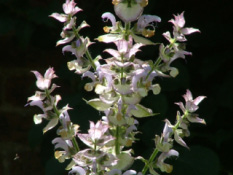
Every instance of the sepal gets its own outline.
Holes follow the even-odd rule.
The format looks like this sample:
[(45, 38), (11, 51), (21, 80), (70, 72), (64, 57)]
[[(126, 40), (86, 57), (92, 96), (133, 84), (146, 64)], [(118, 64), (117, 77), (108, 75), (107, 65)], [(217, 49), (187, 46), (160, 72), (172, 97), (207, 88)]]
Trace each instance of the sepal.
[(139, 104), (136, 105), (136, 110), (134, 109), (131, 110), (131, 114), (136, 117), (139, 118), (147, 117), (157, 115), (159, 115), (155, 113), (154, 114), (152, 110), (143, 106)]
[(88, 101), (85, 100), (87, 103), (88, 104), (94, 108), (99, 111), (104, 111), (110, 108), (112, 106), (109, 104), (107, 104), (100, 100), (101, 99), (95, 98), (97, 99), (93, 99)]

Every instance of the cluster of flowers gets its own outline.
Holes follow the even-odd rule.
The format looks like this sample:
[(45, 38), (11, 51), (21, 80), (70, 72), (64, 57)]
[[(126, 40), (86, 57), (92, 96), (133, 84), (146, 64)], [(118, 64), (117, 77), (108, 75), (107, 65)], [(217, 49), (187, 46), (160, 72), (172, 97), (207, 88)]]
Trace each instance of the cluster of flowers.
[[(137, 58), (136, 54), (142, 46), (156, 44), (147, 39), (155, 34), (155, 28), (154, 23), (161, 21), (160, 17), (153, 15), (142, 15), (144, 7), (148, 5), (148, 0), (113, 0), (114, 9), (116, 14), (123, 22), (116, 20), (115, 16), (108, 11), (101, 16), (106, 21), (111, 20), (112, 26), (103, 27), (106, 34), (96, 38), (100, 42), (116, 44), (116, 49), (108, 49), (104, 50), (112, 56), (104, 60), (105, 64), (100, 64), (101, 56), (97, 56), (94, 60), (89, 52), (88, 48), (92, 43), (88, 37), (80, 36), (79, 31), (83, 28), (89, 26), (84, 20), (77, 28), (75, 14), (82, 11), (73, 0), (67, 0), (63, 5), (64, 14), (54, 13), (50, 16), (65, 24), (61, 34), (62, 39), (57, 42), (58, 45), (71, 43), (62, 48), (62, 52), (70, 52), (75, 56), (75, 60), (68, 62), (68, 68), (78, 74), (82, 74), (82, 77), (87, 77), (92, 80), (84, 86), (85, 90), (90, 91), (94, 90), (98, 97), (85, 102), (97, 110), (106, 114), (95, 124), (92, 120), (87, 134), (83, 134), (78, 131), (79, 126), (72, 123), (68, 113), (69, 108), (68, 105), (58, 110), (57, 103), (61, 98), (59, 95), (53, 96), (51, 94), (57, 86), (51, 84), (52, 79), (56, 77), (53, 68), (49, 68), (45, 73), (44, 77), (36, 71), (32, 71), (35, 75), (37, 79), (36, 85), (42, 91), (37, 91), (35, 95), (28, 98), (29, 105), (40, 107), (44, 113), (33, 116), (36, 124), (41, 123), (43, 118), (49, 121), (43, 131), (45, 132), (53, 128), (60, 122), (60, 126), (57, 131), (58, 137), (51, 142), (55, 145), (55, 156), (61, 163), (68, 159), (72, 159), (66, 169), (73, 173), (84, 175), (85, 174), (117, 174), (121, 175), (124, 170), (123, 175), (136, 174), (146, 174), (149, 168), (150, 174), (159, 174), (153, 169), (159, 169), (163, 172), (172, 172), (172, 166), (163, 162), (166, 158), (172, 156), (178, 156), (178, 152), (173, 149), (173, 135), (176, 142), (186, 147), (187, 146), (181, 137), (189, 136), (189, 132), (188, 128), (189, 122), (205, 123), (203, 119), (198, 118), (197, 114), (192, 113), (197, 110), (199, 103), (204, 99), (203, 95), (193, 100), (189, 89), (184, 96), (186, 102), (185, 107), (182, 102), (177, 103), (184, 114), (182, 115), (178, 111), (176, 124), (172, 125), (166, 118), (165, 126), (161, 137), (156, 135), (155, 142), (156, 147), (149, 160), (139, 157), (134, 158), (131, 154), (132, 150), (126, 148), (132, 146), (136, 139), (138, 121), (136, 118), (146, 117), (155, 115), (151, 109), (147, 108), (140, 104), (142, 98), (146, 97), (151, 89), (154, 95), (160, 94), (161, 89), (159, 84), (154, 83), (155, 77), (174, 77), (178, 74), (178, 70), (169, 65), (178, 58), (185, 58), (185, 55), (191, 55), (191, 53), (184, 50), (183, 45), (186, 40), (185, 35), (200, 31), (197, 29), (184, 27), (185, 23), (183, 13), (176, 16), (170, 21), (173, 25), (173, 38), (169, 32), (162, 34), (170, 43), (165, 46), (160, 43), (159, 56), (155, 62), (151, 60), (143, 61)], [(138, 173), (133, 170), (128, 170), (133, 163), (135, 159), (140, 159), (146, 164), (142, 171)], [(77, 138), (89, 147), (80, 151), (76, 138)], [(155, 158), (159, 152), (161, 153), (155, 161)], [(134, 23), (133, 27), (130, 26)]]

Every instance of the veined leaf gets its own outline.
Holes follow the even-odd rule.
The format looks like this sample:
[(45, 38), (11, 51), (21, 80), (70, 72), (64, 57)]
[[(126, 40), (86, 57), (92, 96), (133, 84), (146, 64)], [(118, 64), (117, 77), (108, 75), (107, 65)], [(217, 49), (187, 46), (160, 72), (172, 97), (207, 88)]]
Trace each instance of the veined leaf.
[(131, 114), (136, 117), (140, 118), (147, 117), (151, 116), (158, 115), (158, 113), (153, 113), (151, 109), (145, 107), (139, 104), (137, 104), (136, 107), (138, 109), (135, 109), (131, 110)]
[(111, 108), (111, 104), (104, 103), (104, 102), (97, 98), (95, 99), (93, 99), (89, 101), (86, 101), (87, 103), (88, 104), (94, 108), (99, 111), (104, 111), (108, 109), (110, 106)]
[(136, 35), (132, 33), (131, 34), (133, 38), (136, 43), (140, 43), (146, 45), (155, 45), (157, 44), (147, 39)]
[(120, 40), (124, 39), (123, 38), (123, 35), (115, 34), (104, 34), (106, 35), (102, 35), (97, 38), (98, 41), (101, 42), (109, 43), (114, 42)]

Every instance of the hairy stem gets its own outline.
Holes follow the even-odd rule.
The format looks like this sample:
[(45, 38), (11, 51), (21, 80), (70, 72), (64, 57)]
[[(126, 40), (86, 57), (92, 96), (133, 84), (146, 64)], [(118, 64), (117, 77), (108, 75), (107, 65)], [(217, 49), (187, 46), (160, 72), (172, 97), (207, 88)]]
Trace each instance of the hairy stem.
[(151, 69), (148, 74), (147, 73), (146, 80), (147, 80), (150, 75), (153, 71), (160, 63), (162, 60), (160, 56), (153, 65)]
[(130, 31), (131, 23), (129, 22), (127, 23), (125, 23), (125, 40), (128, 41), (129, 39)]
[(120, 154), (120, 150), (119, 137), (120, 128), (117, 124), (116, 128), (116, 132), (115, 137), (116, 137), (115, 142), (115, 153), (116, 155)]
[(150, 164), (153, 162), (159, 151), (157, 148), (155, 148), (152, 154), (149, 159), (148, 163), (146, 164), (145, 165), (142, 171), (142, 174), (145, 175), (148, 169)]
[(72, 139), (73, 140), (71, 140), (77, 154), (78, 151), (79, 152), (80, 149), (76, 140), (74, 136)]

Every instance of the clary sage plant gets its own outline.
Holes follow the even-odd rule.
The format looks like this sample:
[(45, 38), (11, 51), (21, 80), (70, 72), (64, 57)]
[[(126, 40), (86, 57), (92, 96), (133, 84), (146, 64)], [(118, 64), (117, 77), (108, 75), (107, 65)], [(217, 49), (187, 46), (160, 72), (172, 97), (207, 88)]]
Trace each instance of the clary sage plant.
[[(76, 23), (76, 14), (82, 10), (76, 4), (73, 0), (67, 0), (63, 5), (63, 13), (54, 13), (49, 16), (64, 24), (61, 34), (61, 40), (57, 41), (57, 45), (63, 45), (62, 52), (69, 52), (73, 54), (75, 59), (67, 63), (68, 69), (82, 76), (90, 79), (89, 83), (85, 83), (85, 91), (93, 91), (97, 94), (97, 98), (86, 100), (87, 105), (91, 106), (104, 115), (95, 123), (90, 120), (90, 128), (87, 133), (80, 133), (78, 124), (73, 124), (69, 116), (68, 112), (71, 108), (67, 105), (62, 108), (58, 108), (57, 104), (61, 99), (60, 95), (54, 95), (54, 91), (58, 86), (52, 83), (52, 80), (57, 77), (53, 68), (48, 68), (43, 77), (38, 71), (32, 71), (35, 75), (37, 80), (36, 85), (39, 89), (34, 95), (28, 98), (28, 105), (33, 106), (38, 106), (42, 110), (41, 114), (34, 115), (34, 120), (35, 124), (39, 124), (44, 120), (49, 121), (43, 130), (43, 134), (58, 125), (57, 136), (52, 142), (55, 148), (55, 157), (61, 163), (68, 159), (71, 161), (66, 168), (70, 174), (89, 175), (127, 175), (136, 174), (144, 175), (148, 173), (157, 175), (161, 172), (171, 173), (174, 167), (164, 161), (173, 156), (178, 157), (179, 153), (173, 148), (173, 144), (177, 143), (187, 148), (188, 147), (183, 138), (190, 135), (188, 127), (192, 122), (205, 124), (204, 120), (198, 117), (196, 113), (199, 104), (206, 96), (200, 96), (194, 99), (189, 89), (184, 96), (184, 103), (180, 102), (176, 103), (180, 108), (176, 116), (176, 121), (173, 125), (168, 119), (164, 120), (165, 124), (161, 135), (155, 135), (155, 147), (153, 152), (149, 158), (138, 156), (132, 156), (132, 144), (136, 142), (137, 127), (139, 123), (138, 119), (155, 115), (152, 110), (140, 104), (141, 100), (148, 95), (148, 91), (152, 91), (154, 95), (160, 94), (161, 89), (160, 85), (156, 83), (157, 78), (162, 77), (168, 78), (177, 76), (178, 72), (177, 68), (171, 67), (171, 63), (179, 58), (185, 59), (185, 55), (191, 55), (191, 53), (185, 50), (186, 35), (199, 31), (198, 29), (185, 27), (184, 13), (176, 15), (169, 21), (173, 26), (173, 33), (168, 32), (162, 33), (168, 42), (165, 44), (160, 43), (158, 59), (144, 61), (137, 58), (136, 53), (139, 52), (141, 47), (148, 45), (157, 45), (148, 39), (155, 34), (155, 23), (161, 22), (161, 18), (154, 15), (143, 14), (143, 10), (148, 4), (148, 0), (112, 0), (116, 16), (121, 20), (117, 20), (113, 13), (107, 12), (102, 15), (104, 22), (112, 22), (103, 28), (106, 34), (97, 37), (98, 42), (110, 43), (114, 43), (116, 47), (103, 50), (110, 55), (108, 59), (103, 59), (100, 55), (93, 58), (89, 51), (89, 46), (94, 43), (87, 37), (81, 36), (79, 32), (84, 28), (90, 26), (84, 21), (80, 24)], [(139, 172), (129, 169), (135, 160), (140, 160), (145, 164), (143, 169)], [(81, 141), (86, 145), (86, 149), (82, 150), (78, 147)]]

